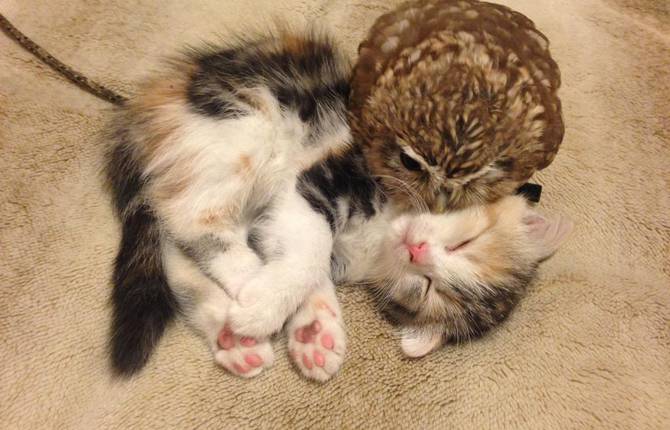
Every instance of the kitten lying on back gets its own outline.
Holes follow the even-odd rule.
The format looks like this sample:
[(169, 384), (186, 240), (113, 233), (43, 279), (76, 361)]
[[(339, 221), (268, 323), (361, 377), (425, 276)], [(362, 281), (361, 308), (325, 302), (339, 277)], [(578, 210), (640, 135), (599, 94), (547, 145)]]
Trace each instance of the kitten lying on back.
[[(331, 276), (331, 262), (337, 279), (351, 281), (383, 278), (393, 299), (401, 303), (417, 292), (431, 300), (406, 304), (416, 315), (411, 322), (413, 340), (416, 326), (427, 326), (432, 340), (446, 317), (417, 311), (423, 304), (433, 307), (444, 281), (452, 279), (430, 265), (406, 264), (407, 255), (382, 252), (396, 233), (387, 227), (410, 222), (440, 225), (450, 217), (397, 212), (395, 201), (387, 199), (359, 146), (351, 144), (346, 115), (348, 65), (325, 37), (285, 35), (248, 41), (226, 48), (195, 52), (174, 63), (166, 73), (143, 84), (142, 91), (119, 112), (115, 120), (107, 172), (123, 228), (122, 243), (115, 263), (111, 349), (114, 371), (128, 376), (141, 368), (175, 312), (181, 309), (187, 320), (209, 345), (217, 363), (240, 376), (255, 376), (273, 363), (273, 353), (268, 338), (288, 320), (289, 346), (296, 365), (308, 376), (322, 381), (333, 375), (342, 363), (345, 347), (344, 327)], [(473, 270), (468, 273), (483, 283), (496, 279)], [(440, 256), (431, 248), (412, 243), (423, 255)], [(486, 267), (490, 256), (469, 260), (472, 266)], [(486, 218), (485, 226), (498, 225), (500, 216)], [(528, 264), (529, 260), (510, 259), (506, 264)], [(397, 267), (395, 272), (379, 272), (379, 267)], [(526, 229), (516, 216), (519, 231)], [(543, 242), (531, 235), (527, 241)], [(512, 245), (527, 246), (522, 239)]]
[[(112, 128), (112, 147), (108, 155), (107, 174), (113, 192), (115, 205), (123, 226), (122, 243), (115, 263), (111, 349), (113, 367), (117, 373), (128, 375), (140, 369), (177, 309), (181, 309), (198, 332), (207, 340), (218, 362), (235, 372), (230, 356), (217, 340), (228, 318), (234, 331), (264, 339), (281, 328), (314, 289), (334, 290), (330, 276), (330, 260), (333, 237), (330, 226), (303, 196), (297, 185), (299, 173), (328, 155), (346, 150), (350, 144), (345, 105), (348, 89), (348, 64), (325, 36), (284, 34), (244, 41), (226, 48), (194, 51), (173, 62), (165, 73), (144, 83), (140, 92), (119, 111)], [(268, 363), (257, 356), (250, 361)], [(253, 252), (262, 243), (263, 253)], [(245, 295), (237, 296), (241, 285)]]

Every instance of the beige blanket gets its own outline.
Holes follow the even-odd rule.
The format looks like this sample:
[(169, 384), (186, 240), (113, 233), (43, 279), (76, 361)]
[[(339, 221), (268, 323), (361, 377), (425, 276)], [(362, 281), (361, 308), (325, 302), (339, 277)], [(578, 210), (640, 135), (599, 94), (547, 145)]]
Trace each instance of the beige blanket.
[[(562, 93), (567, 129), (566, 139), (554, 164), (537, 179), (546, 186), (541, 207), (566, 213), (576, 220), (576, 231), (555, 257), (543, 267), (541, 278), (508, 322), (482, 340), (445, 349), (418, 361), (402, 357), (391, 327), (376, 314), (367, 293), (356, 287), (339, 291), (348, 325), (349, 353), (340, 375), (322, 386), (300, 378), (287, 359), (285, 342), (278, 342), (276, 366), (252, 381), (235, 378), (215, 366), (204, 344), (179, 322), (171, 327), (145, 371), (130, 383), (111, 380), (105, 348), (109, 319), (110, 267), (120, 234), (100, 178), (101, 133), (109, 107), (61, 78), (1, 34), (0, 44), (0, 429), (59, 428), (232, 428), (418, 428), (670, 428), (670, 1), (664, 0), (513, 0), (504, 2), (530, 16), (549, 37), (564, 76)], [(186, 43), (223, 38), (237, 31), (264, 27), (273, 16), (293, 22), (314, 21), (328, 25), (351, 55), (374, 18), (394, 5), (386, 0), (204, 0), (200, 1), (0, 0), (0, 11), (61, 59), (128, 95), (135, 83), (164, 56)]]

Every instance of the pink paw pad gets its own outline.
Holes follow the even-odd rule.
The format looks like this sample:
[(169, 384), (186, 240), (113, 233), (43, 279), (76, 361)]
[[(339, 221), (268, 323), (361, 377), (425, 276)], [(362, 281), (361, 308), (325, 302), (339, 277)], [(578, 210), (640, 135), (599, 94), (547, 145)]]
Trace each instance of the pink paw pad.
[(253, 367), (258, 367), (262, 365), (263, 361), (259, 355), (255, 354), (248, 354), (250, 355), (246, 355), (244, 359), (246, 363)]
[(225, 350), (229, 350), (235, 346), (235, 341), (234, 336), (231, 330), (227, 326), (218, 334), (218, 343), (221, 348)]
[(234, 334), (228, 325), (225, 325), (218, 334), (217, 339), (218, 346), (225, 354), (220, 357), (223, 357), (219, 363), (230, 371), (239, 375), (255, 375), (258, 369), (266, 365), (266, 361), (262, 356), (264, 352), (263, 348), (258, 349), (264, 345), (257, 340), (250, 337), (240, 337)]
[(311, 361), (307, 355), (308, 354), (303, 353), (302, 360), (302, 361), (304, 365), (307, 369), (312, 369), (313, 367), (312, 361)]
[(318, 351), (314, 351), (313, 355), (314, 363), (319, 367), (323, 368), (325, 365), (325, 356)]
[(240, 340), (240, 344), (244, 346), (249, 347), (256, 345), (256, 343), (257, 343), (255, 339), (247, 337), (242, 337)]
[(296, 339), (297, 340), (302, 343), (313, 343), (321, 330), (321, 324), (317, 319), (309, 325), (301, 327), (295, 330), (294, 334)]
[(335, 349), (334, 348), (334, 341), (333, 337), (329, 334), (323, 334), (321, 338), (321, 345), (325, 348), (331, 350)]

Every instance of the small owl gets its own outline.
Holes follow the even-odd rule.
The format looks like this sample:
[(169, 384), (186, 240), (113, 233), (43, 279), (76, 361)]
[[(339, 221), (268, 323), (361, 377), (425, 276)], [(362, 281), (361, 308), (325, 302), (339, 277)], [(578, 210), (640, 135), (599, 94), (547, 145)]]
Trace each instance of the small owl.
[(564, 134), (561, 105), (557, 92), (560, 86), (560, 70), (548, 51), (548, 40), (527, 17), (504, 6), (472, 0), (420, 0), (407, 3), (379, 18), (359, 47), (359, 58), (354, 70), (350, 103), (352, 128), (355, 138), (362, 143), (368, 163), (390, 194), (406, 206), (416, 205), (417, 196), (434, 212), (461, 208), (477, 203), (490, 202), (511, 193), (537, 170), (547, 167), (554, 159)]

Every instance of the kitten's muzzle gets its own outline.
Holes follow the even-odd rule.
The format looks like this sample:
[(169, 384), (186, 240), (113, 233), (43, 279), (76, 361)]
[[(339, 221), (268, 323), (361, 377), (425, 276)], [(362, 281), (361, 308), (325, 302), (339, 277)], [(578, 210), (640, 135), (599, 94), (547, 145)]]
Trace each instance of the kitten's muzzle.
[(410, 256), (410, 262), (418, 265), (422, 264), (428, 251), (428, 245), (426, 242), (422, 242), (418, 244), (405, 244)]

